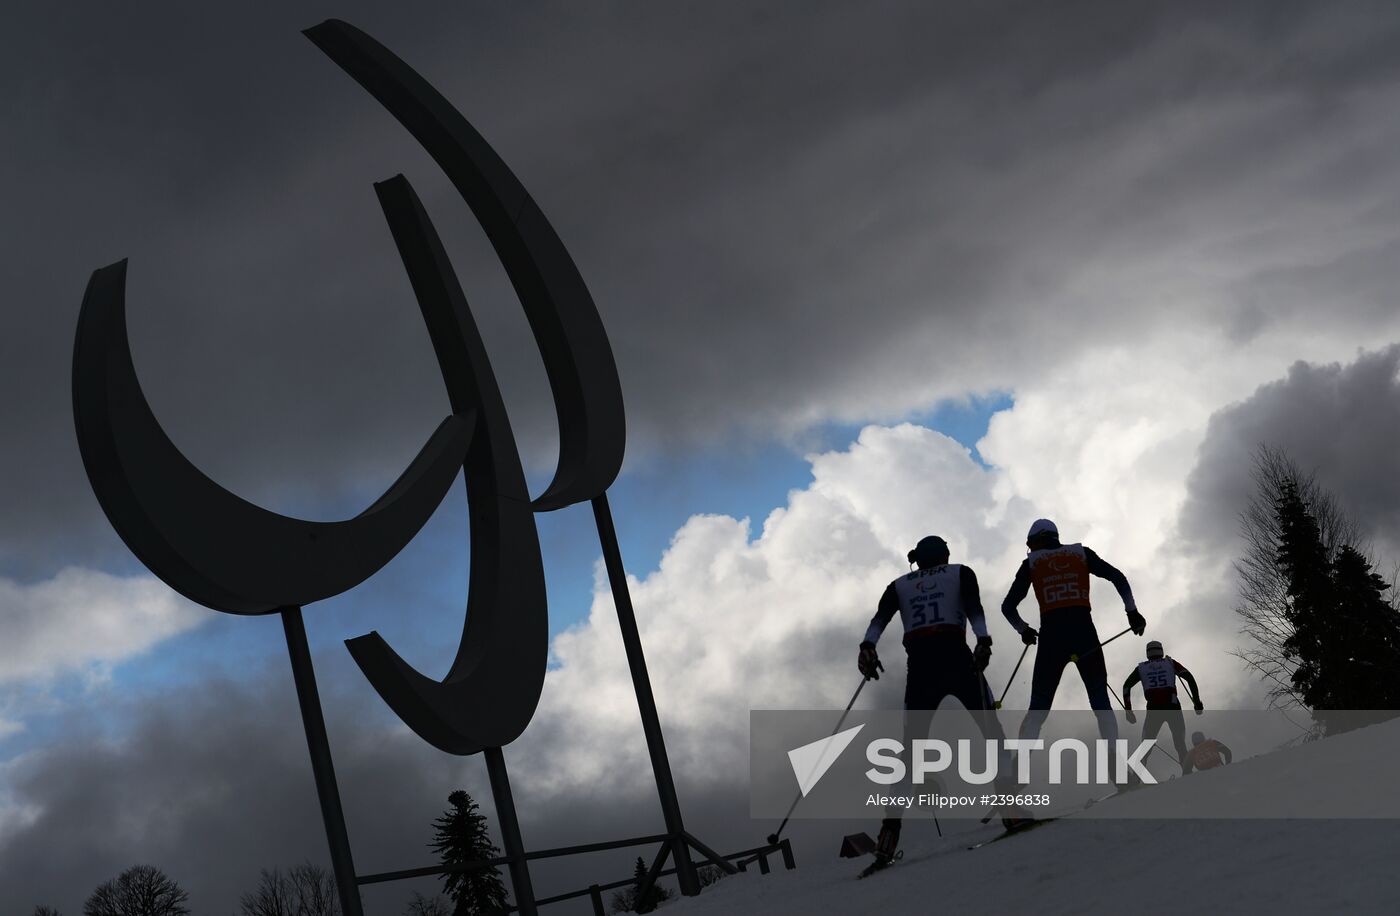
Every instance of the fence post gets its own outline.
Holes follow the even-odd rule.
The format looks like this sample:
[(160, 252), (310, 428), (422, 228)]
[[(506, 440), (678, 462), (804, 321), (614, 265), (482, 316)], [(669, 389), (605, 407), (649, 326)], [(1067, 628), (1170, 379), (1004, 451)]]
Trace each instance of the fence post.
[(601, 892), (599, 885), (595, 884), (589, 886), (589, 895), (593, 908), (595, 916), (607, 916)]
[(781, 852), (785, 868), (788, 870), (796, 869), (795, 860), (789, 839), (784, 838), (779, 845)]

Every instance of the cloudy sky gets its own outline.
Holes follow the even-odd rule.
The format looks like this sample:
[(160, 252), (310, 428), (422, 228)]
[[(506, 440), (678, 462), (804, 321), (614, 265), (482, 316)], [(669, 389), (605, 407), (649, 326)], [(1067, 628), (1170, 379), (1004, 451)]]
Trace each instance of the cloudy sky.
[[(370, 185), (401, 171), (414, 182), (450, 247), (498, 371), (536, 492), (555, 467), (552, 403), (528, 327), (481, 232), (437, 168), (389, 116), (298, 33), (330, 15), (356, 23), (395, 50), (458, 105), (520, 175), (574, 254), (611, 334), (627, 401), (630, 451), (612, 496), (658, 699), (690, 825), (721, 846), (750, 846), (773, 826), (745, 820), (748, 709), (842, 706), (856, 683), (853, 652), (880, 592), (918, 536), (938, 532), (978, 571), (990, 606), (1010, 583), (1029, 521), (1045, 514), (1128, 573), (1153, 635), (1198, 674), (1208, 705), (1250, 707), (1264, 694), (1236, 662), (1230, 567), (1251, 449), (1261, 441), (1287, 448), (1355, 513), (1384, 569), (1400, 557), (1400, 487), (1393, 469), (1400, 417), (1400, 12), (1391, 4), (1290, 4), (1270, 1), (1209, 11), (1162, 4), (415, 4), (298, 3), (217, 13), (183, 4), (21, 6), (3, 33), (0, 392), (0, 886), (5, 900), (77, 911), (90, 887), (139, 860), (158, 863), (190, 889), (197, 913), (231, 912), (260, 869), (325, 856), (280, 625), (191, 607), (138, 566), (105, 521), (83, 475), (72, 428), (68, 371), (77, 310), (90, 271), (126, 256), (132, 349), (152, 405), (178, 446), (220, 482), (269, 508), (319, 519), (353, 515), (396, 477), (447, 410), (434, 356)], [(444, 672), (457, 646), (467, 577), (465, 504), (454, 496), (406, 551), (366, 585), (306, 611), (358, 866), (365, 872), (426, 864), (428, 823), (459, 785), (490, 799), (480, 761), (436, 754), (397, 724), (350, 661), (341, 641), (375, 628), (423, 671)], [(531, 847), (659, 830), (638, 722), (587, 506), (539, 517), (549, 581), (553, 662), (536, 722), (507, 754)], [(538, 869), (537, 889), (558, 891), (626, 872), (626, 855)], [(991, 682), (1006, 683), (1018, 642), (998, 615)], [(1121, 639), (1107, 654), (1116, 681), (1138, 657), (1140, 643)], [(410, 886), (367, 894), (371, 913), (397, 913)], [(828, 856), (835, 832), (808, 831), (799, 856)], [(1105, 634), (1125, 625), (1109, 591), (1095, 611)], [(897, 676), (866, 693), (875, 706), (900, 702)], [(1024, 672), (1007, 703), (1026, 700)]]

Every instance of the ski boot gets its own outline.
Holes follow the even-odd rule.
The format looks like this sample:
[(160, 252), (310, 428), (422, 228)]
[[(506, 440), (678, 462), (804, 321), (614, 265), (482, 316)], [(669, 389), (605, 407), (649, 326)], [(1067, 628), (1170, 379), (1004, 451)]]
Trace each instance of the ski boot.
[(887, 867), (903, 856), (897, 848), (902, 824), (901, 818), (884, 818), (876, 844), (873, 862), (859, 874), (858, 878), (864, 878)]
[(883, 859), (886, 865), (895, 859), (903, 820), (899, 818), (884, 818), (877, 841), (876, 856), (877, 861)]
[(1037, 819), (1020, 806), (1011, 806), (1003, 810), (1001, 821), (1006, 833), (1014, 833), (1027, 828), (1037, 823)]

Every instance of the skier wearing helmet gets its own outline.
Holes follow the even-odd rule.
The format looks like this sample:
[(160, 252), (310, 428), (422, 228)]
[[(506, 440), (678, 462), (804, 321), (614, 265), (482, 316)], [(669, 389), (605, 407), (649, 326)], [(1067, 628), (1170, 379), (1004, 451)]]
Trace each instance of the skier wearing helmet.
[[(1052, 703), (1066, 664), (1073, 660), (1085, 685), (1091, 708), (1096, 711), (1101, 738), (1117, 740), (1117, 723), (1110, 707), (1105, 662), (1099, 647), (1100, 640), (1091, 617), (1090, 575), (1111, 581), (1123, 602), (1131, 630), (1141, 636), (1147, 623), (1138, 612), (1127, 577), (1082, 544), (1061, 545), (1056, 524), (1045, 518), (1033, 522), (1027, 537), (1028, 556), (1018, 568), (1013, 583), (1002, 604), (1002, 612), (1026, 645), (1038, 645), (1033, 669), (1029, 711), (1020, 728), (1020, 738), (1037, 738)], [(1040, 631), (1027, 624), (1018, 613), (1018, 606), (1033, 587), (1040, 611)]]
[(1164, 722), (1169, 726), (1183, 774), (1191, 772), (1193, 765), (1185, 743), (1185, 729), (1183, 713), (1176, 686), (1178, 677), (1187, 683), (1197, 716), (1203, 712), (1198, 686), (1192, 674), (1181, 664), (1165, 654), (1161, 643), (1153, 639), (1146, 645), (1146, 661), (1139, 663), (1123, 684), (1123, 699), (1128, 721), (1135, 724), (1136, 718), (1132, 708), (1131, 688), (1141, 682), (1146, 702), (1146, 714), (1142, 735), (1143, 740), (1155, 740)]
[[(982, 674), (991, 659), (992, 639), (988, 633), (976, 575), (969, 566), (950, 563), (949, 545), (940, 537), (930, 536), (922, 538), (906, 557), (918, 568), (893, 580), (885, 589), (859, 648), (858, 668), (863, 676), (877, 680), (882, 667), (875, 645), (897, 612), (903, 622), (903, 643), (908, 659), (904, 700), (906, 710), (921, 712), (920, 716), (907, 716), (905, 748), (911, 747), (910, 737), (926, 738), (933, 713), (947, 696), (954, 697), (973, 714), (985, 737), (1000, 742), (1005, 736), (994, 711), (995, 702)], [(889, 810), (880, 830), (874, 869), (892, 862), (898, 844), (901, 822), (898, 808)], [(1009, 810), (1003, 820), (1009, 830), (1028, 820)], [(969, 623), (976, 637), (976, 650), (969, 650), (966, 633)]]

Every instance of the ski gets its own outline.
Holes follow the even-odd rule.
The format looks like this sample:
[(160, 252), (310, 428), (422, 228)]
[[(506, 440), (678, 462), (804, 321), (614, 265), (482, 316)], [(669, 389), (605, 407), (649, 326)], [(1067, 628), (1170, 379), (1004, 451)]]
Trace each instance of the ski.
[(1004, 831), (1000, 834), (987, 840), (968, 846), (967, 850), (973, 850), (1028, 832), (1046, 824), (1051, 823), (1059, 819), (1057, 816), (1043, 819), (1038, 819), (1017, 828)]
[(1115, 792), (1099, 797), (1092, 797), (1085, 801), (1084, 808), (1087, 809), (1103, 801), (1113, 798), (1122, 793), (1120, 792)]

